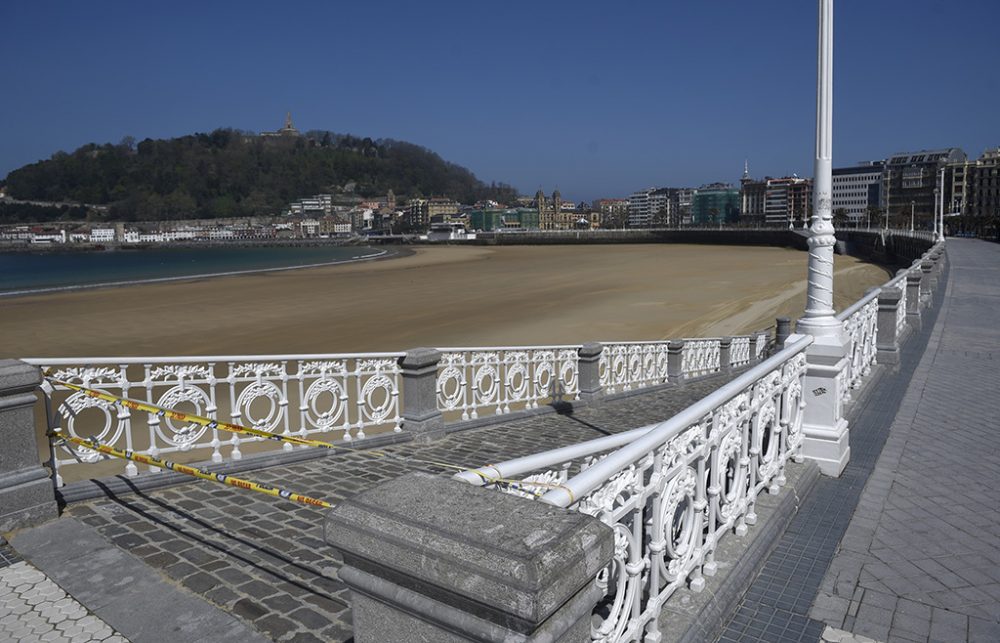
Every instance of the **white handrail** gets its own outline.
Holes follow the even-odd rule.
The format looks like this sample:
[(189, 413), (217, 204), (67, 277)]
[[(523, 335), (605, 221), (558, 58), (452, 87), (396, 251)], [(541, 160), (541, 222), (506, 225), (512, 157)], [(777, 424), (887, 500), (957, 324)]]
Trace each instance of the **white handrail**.
[(749, 386), (812, 344), (813, 338), (807, 335), (786, 348), (660, 424), (637, 439), (609, 455), (598, 463), (566, 481), (557, 488), (551, 490), (541, 497), (542, 501), (561, 507), (567, 507), (608, 481), (611, 477), (661, 444), (665, 443), (702, 418), (742, 392)]

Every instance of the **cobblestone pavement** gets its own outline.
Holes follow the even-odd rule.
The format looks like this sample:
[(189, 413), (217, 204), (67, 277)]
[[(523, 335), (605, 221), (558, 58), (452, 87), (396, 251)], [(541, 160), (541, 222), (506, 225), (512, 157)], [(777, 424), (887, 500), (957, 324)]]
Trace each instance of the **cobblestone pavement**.
[[(337, 576), (339, 565), (322, 538), (322, 511), (211, 483), (197, 482), (166, 489), (137, 492), (71, 505), (65, 513), (97, 529), (102, 536), (192, 592), (249, 623), (260, 633), (280, 641), (343, 641), (352, 637), (348, 592)], [(667, 418), (718, 387), (726, 379), (716, 377), (678, 387), (602, 403), (559, 414), (547, 414), (459, 432), (427, 444), (408, 443), (381, 449), (395, 456), (478, 466), (646, 425)], [(334, 502), (416, 468), (448, 475), (453, 472), (412, 462), (353, 453), (338, 453), (316, 460), (251, 472), (246, 477)]]
[(20, 643), (47, 642), (59, 643), (63, 642), (82, 643), (98, 642), (113, 643), (126, 643), (128, 641), (71, 597), (43, 573), (17, 556), (9, 546), (0, 544), (0, 641), (16, 641)]
[(824, 581), (812, 615), (830, 625), (881, 640), (900, 641), (1000, 641), (1000, 491), (1000, 416), (995, 409), (1000, 393), (998, 329), (1000, 325), (1000, 287), (995, 276), (1000, 265), (1000, 245), (956, 238), (947, 242), (951, 273), (948, 292), (931, 340), (891, 428), (891, 433)]

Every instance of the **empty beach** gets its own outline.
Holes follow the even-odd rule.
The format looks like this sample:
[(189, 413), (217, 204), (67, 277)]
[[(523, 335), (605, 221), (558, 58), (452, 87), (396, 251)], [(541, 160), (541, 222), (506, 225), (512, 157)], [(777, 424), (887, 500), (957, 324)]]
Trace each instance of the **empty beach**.
[[(586, 341), (640, 340), (737, 334), (772, 325), (775, 316), (800, 316), (805, 303), (806, 253), (788, 248), (653, 244), (625, 245), (469, 247), (418, 247), (413, 255), (386, 261), (17, 297), (0, 302), (0, 353), (13, 357), (63, 357), (276, 354), (393, 351), (422, 346), (469, 346), (578, 343)], [(890, 276), (886, 270), (850, 257), (836, 256), (836, 305), (839, 311)]]

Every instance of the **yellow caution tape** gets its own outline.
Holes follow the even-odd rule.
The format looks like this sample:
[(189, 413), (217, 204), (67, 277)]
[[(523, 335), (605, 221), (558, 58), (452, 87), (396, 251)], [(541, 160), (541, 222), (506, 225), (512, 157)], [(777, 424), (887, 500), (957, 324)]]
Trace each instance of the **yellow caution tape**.
[(254, 491), (308, 505), (327, 508), (333, 508), (333, 504), (327, 501), (229, 475), (216, 473), (126, 450), (119, 450), (104, 444), (95, 438), (86, 439), (56, 433), (51, 435), (56, 439), (66, 441), (103, 454), (181, 473), (197, 478), (221, 483), (238, 488)]
[[(445, 462), (417, 458), (410, 456), (404, 457), (373, 449), (357, 449), (324, 441), (277, 433), (212, 419), (114, 395), (101, 391), (52, 378), (46, 370), (45, 375), (51, 383), (80, 392), (92, 398), (99, 399), (130, 409), (185, 422), (189, 422), (212, 429), (219, 429), (233, 433), (249, 435), (264, 439), (311, 447), (348, 451), (372, 457), (387, 458), (411, 464), (421, 464), (473, 473), (489, 483), (493, 484), (511, 486), (538, 496), (543, 495), (523, 488), (524, 485), (540, 487), (568, 489), (561, 484), (538, 482), (527, 482), (490, 476), (480, 470)], [(66, 439), (79, 439), (66, 436), (62, 436)]]

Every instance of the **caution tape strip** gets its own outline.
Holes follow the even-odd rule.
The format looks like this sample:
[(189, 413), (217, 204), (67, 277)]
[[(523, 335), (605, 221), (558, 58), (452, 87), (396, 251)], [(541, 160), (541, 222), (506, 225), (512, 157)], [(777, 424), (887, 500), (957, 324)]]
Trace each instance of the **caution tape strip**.
[(491, 476), (481, 470), (435, 460), (422, 459), (410, 456), (404, 457), (373, 449), (357, 449), (324, 441), (277, 433), (216, 420), (193, 414), (165, 408), (149, 403), (118, 396), (112, 394), (53, 378), (47, 370), (44, 375), (52, 383), (84, 394), (92, 398), (98, 399), (130, 409), (185, 422), (189, 422), (212, 429), (219, 429), (234, 433), (255, 436), (263, 439), (319, 448), (347, 451), (372, 457), (387, 458), (410, 464), (420, 464), (472, 473), (478, 476), (485, 482), (502, 486), (510, 486), (537, 496), (543, 495), (525, 487), (550, 488), (562, 488), (573, 498), (571, 490), (562, 484), (515, 480)]
[(104, 444), (92, 437), (87, 439), (55, 433), (50, 435), (56, 440), (70, 442), (79, 446), (107, 455), (173, 471), (201, 479), (222, 483), (230, 486), (257, 492), (303, 504), (332, 509), (333, 504), (327, 501), (233, 476), (216, 473), (134, 452), (130, 450), (120, 450)]

